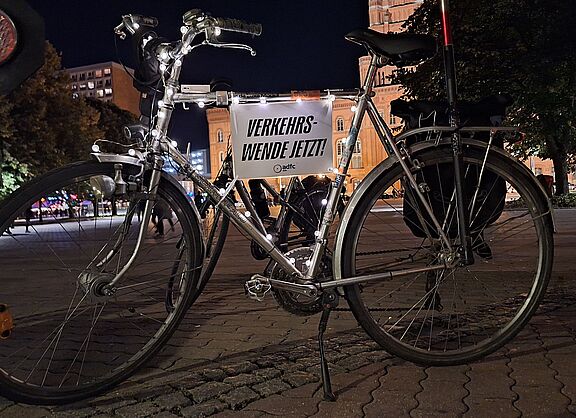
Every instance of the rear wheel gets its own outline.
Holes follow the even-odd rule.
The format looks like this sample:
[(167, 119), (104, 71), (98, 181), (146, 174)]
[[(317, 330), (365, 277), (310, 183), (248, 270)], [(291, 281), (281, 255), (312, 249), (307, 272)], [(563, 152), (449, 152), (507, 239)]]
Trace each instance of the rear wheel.
[[(466, 184), (475, 186), (467, 190), (475, 263), (469, 266), (448, 267), (434, 271), (422, 271), (346, 287), (345, 291), (352, 311), (367, 333), (387, 350), (407, 360), (428, 365), (450, 365), (469, 362), (493, 352), (507, 342), (525, 325), (543, 297), (551, 272), (553, 253), (551, 214), (540, 190), (528, 171), (518, 163), (500, 154), (490, 153), (484, 165), (485, 149), (466, 147), (464, 155)], [(342, 242), (342, 276), (347, 277), (443, 265), (442, 258), (457, 255), (448, 251), (434, 233), (419, 234), (415, 224), (422, 218), (429, 232), (435, 230), (420, 205), (411, 203), (404, 172), (397, 163), (372, 180), (362, 195), (352, 201), (350, 220)], [(447, 168), (452, 164), (451, 147), (438, 147), (416, 156), (422, 169), (414, 169), (415, 177), (429, 204), (434, 207), (437, 218), (456, 249), (460, 244), (457, 234), (453, 187), (441, 191)], [(486, 178), (501, 179), (486, 182)]]
[[(112, 198), (114, 168), (113, 164), (81, 163), (54, 171), (22, 188), (6, 200), (0, 208), (0, 265), (2, 271), (0, 303), (7, 306), (13, 325), (8, 336), (0, 341), (0, 390), (3, 395), (18, 401), (39, 404), (67, 403), (98, 394), (130, 376), (166, 342), (198, 294), (197, 288), (202, 262), (202, 248), (198, 223), (186, 199), (175, 186), (163, 179), (153, 202), (157, 216), (148, 224), (136, 261), (110, 294), (104, 291), (108, 283), (126, 264), (137, 241), (144, 202), (127, 195)], [(136, 174), (130, 173), (131, 167), (125, 167), (124, 174)]]

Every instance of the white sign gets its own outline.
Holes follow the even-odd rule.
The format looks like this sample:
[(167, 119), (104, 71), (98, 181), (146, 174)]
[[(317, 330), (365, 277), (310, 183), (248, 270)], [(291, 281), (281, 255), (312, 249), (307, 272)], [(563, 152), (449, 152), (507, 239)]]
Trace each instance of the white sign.
[(243, 179), (300, 175), (323, 173), (333, 166), (332, 127), (332, 101), (309, 101), (282, 103), (256, 104), (232, 104), (231, 109), (231, 121), (234, 173), (238, 178)]

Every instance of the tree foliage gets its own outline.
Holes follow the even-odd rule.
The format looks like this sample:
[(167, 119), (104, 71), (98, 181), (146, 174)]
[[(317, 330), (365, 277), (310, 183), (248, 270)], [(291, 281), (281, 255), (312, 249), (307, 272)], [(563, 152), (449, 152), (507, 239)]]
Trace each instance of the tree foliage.
[[(557, 192), (567, 192), (567, 170), (576, 152), (575, 104), (576, 90), (576, 8), (569, 0), (453, 0), (450, 4), (457, 64), (459, 97), (466, 100), (476, 100), (493, 93), (508, 93), (514, 97), (515, 103), (509, 117), (511, 123), (520, 125), (526, 134), (526, 140), (519, 145), (517, 151), (524, 155), (533, 154), (553, 160), (555, 169)], [(410, 70), (398, 71), (397, 81), (404, 85), (408, 96), (424, 99), (444, 98), (444, 74), (442, 64), (442, 54), (438, 54), (435, 58), (419, 66), (416, 71)], [(439, 7), (437, 0), (424, 0), (422, 5), (406, 24), (408, 31), (433, 34), (440, 39), (441, 31)]]
[(86, 159), (90, 151), (91, 144), (103, 134), (98, 128), (99, 113), (87, 105), (84, 100), (73, 99), (69, 87), (69, 75), (61, 69), (61, 60), (54, 48), (48, 42), (45, 49), (45, 63), (34, 76), (27, 80), (7, 98), (12, 107), (9, 113), (12, 124), (12, 132), (6, 140), (13, 157), (20, 162), (28, 165), (32, 173), (36, 175), (76, 160)]
[(97, 127), (102, 133), (100, 139), (104, 139), (109, 142), (102, 147), (106, 152), (113, 152), (122, 153), (126, 152), (125, 147), (114, 145), (119, 144), (129, 145), (123, 133), (124, 126), (136, 123), (137, 121), (136, 117), (130, 112), (120, 108), (112, 102), (106, 102), (93, 99), (87, 99), (87, 104), (93, 109), (99, 113), (100, 117)]

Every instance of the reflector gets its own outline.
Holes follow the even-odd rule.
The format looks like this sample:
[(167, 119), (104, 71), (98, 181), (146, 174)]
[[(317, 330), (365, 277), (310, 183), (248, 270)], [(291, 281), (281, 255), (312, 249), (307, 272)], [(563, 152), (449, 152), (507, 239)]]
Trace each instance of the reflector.
[(18, 40), (17, 31), (15, 26), (10, 17), (0, 10), (0, 65), (7, 61), (16, 49)]

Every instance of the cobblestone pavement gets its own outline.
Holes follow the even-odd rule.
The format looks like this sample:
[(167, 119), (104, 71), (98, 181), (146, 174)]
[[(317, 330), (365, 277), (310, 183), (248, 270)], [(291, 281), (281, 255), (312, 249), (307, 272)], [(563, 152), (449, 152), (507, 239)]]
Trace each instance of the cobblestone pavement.
[(202, 297), (193, 307), (182, 325), (165, 348), (146, 369), (104, 396), (74, 405), (47, 408), (25, 406), (0, 398), (0, 417), (149, 417), (228, 417), (362, 417), (431, 416), (508, 417), (519, 416), (552, 417), (576, 416), (576, 302), (575, 267), (571, 261), (576, 243), (576, 210), (557, 211), (556, 260), (553, 280), (544, 302), (527, 327), (510, 343), (498, 352), (481, 361), (458, 367), (432, 368), (419, 367), (394, 357), (383, 351), (360, 330), (350, 312), (336, 312), (331, 319), (327, 336), (328, 357), (338, 401), (333, 403), (322, 401), (315, 333), (319, 317), (296, 317), (282, 311), (271, 298), (261, 303), (250, 301), (243, 294), (242, 284), (250, 274), (263, 268), (263, 263), (250, 262), (248, 266), (237, 267), (237, 260), (251, 260), (245, 240), (236, 233), (230, 234), (220, 265)]

